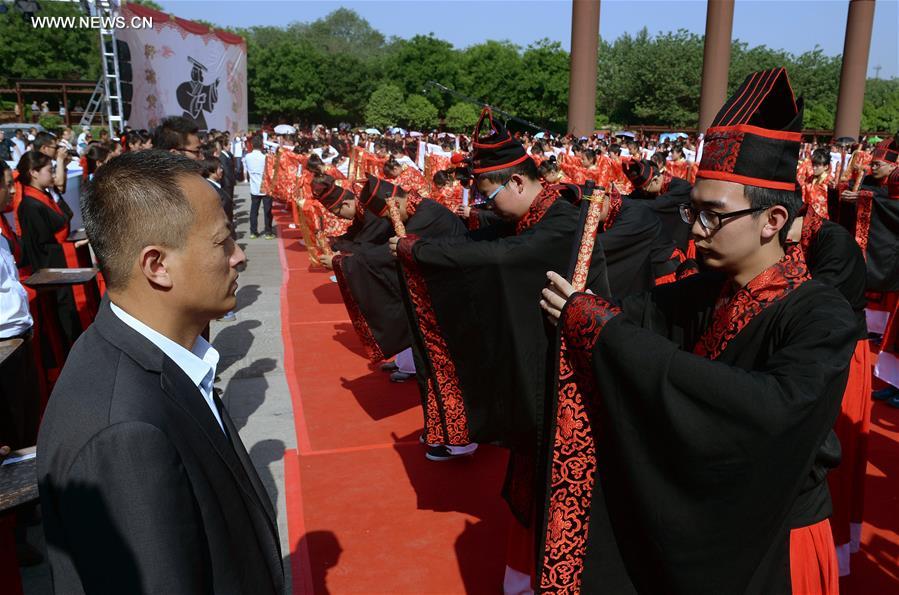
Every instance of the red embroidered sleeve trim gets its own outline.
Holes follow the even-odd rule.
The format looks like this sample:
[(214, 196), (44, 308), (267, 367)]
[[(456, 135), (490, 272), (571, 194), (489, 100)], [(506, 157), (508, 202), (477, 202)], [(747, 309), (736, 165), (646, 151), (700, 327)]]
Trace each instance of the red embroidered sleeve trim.
[(803, 216), (803, 221), (800, 242), (800, 246), (803, 256), (807, 258), (809, 248), (819, 232), (823, 224), (823, 218), (812, 208), (807, 208)]
[(603, 231), (608, 231), (614, 224), (621, 210), (623, 204), (620, 195), (616, 196), (612, 195), (608, 200), (610, 206), (608, 214), (603, 224)]
[(863, 255), (867, 260), (867, 249), (869, 238), (873, 200), (873, 192), (864, 190), (858, 192), (856, 211), (856, 221), (855, 238), (862, 251)]
[(403, 274), (415, 314), (415, 321), (418, 326), (425, 348), (427, 386), (425, 395), (426, 439), (429, 444), (465, 445), (470, 443), (467, 415), (456, 368), (437, 321), (426, 283), (413, 256), (414, 244), (419, 240), (418, 236), (411, 235), (400, 239), (397, 248), (397, 255), (401, 262)]
[(553, 436), (550, 485), (545, 520), (544, 546), (540, 578), (539, 592), (550, 594), (580, 594), (581, 579), (586, 551), (591, 507), (597, 466), (595, 446), (585, 396), (596, 394), (590, 375), (577, 373), (569, 361), (570, 351), (563, 337), (560, 352), (557, 400)]
[(765, 309), (783, 298), (811, 278), (806, 265), (800, 246), (794, 245), (788, 248), (784, 257), (778, 262), (761, 273), (744, 287), (739, 289), (731, 297), (729, 286), (726, 284), (713, 314), (712, 323), (706, 330), (693, 350), (695, 354), (714, 360), (724, 351), (732, 340), (759, 314)]
[(343, 267), (343, 259), (347, 256), (339, 254), (333, 257), (332, 265), (341, 295), (351, 320), (354, 329), (364, 347), (369, 360), (375, 363), (384, 360), (384, 355), (360, 309), (348, 285)]
[(594, 439), (591, 428), (588, 398), (596, 393), (592, 372), (588, 365), (595, 344), (604, 325), (620, 312), (619, 308), (593, 294), (579, 293), (572, 296), (561, 315), (562, 337), (560, 352), (558, 386), (551, 465), (551, 482), (546, 513), (546, 522), (540, 588), (541, 593), (579, 593), (589, 527), (590, 513), (597, 466)]
[(416, 191), (409, 191), (407, 198), (406, 209), (408, 217), (412, 217), (416, 213), (418, 208), (423, 200), (423, 197)]
[(541, 220), (549, 208), (559, 197), (559, 191), (551, 187), (544, 187), (543, 189), (533, 201), (527, 212), (517, 223), (515, 233), (519, 235), (532, 227)]
[(562, 332), (567, 344), (572, 351), (584, 352), (589, 356), (605, 324), (615, 316), (621, 312), (620, 308), (598, 296), (586, 293), (577, 293), (572, 295), (561, 314), (560, 321)]
[(467, 226), (470, 231), (476, 230), (480, 228), (480, 218), (478, 213), (478, 209), (474, 208), (470, 208), (469, 215), (467, 221)]

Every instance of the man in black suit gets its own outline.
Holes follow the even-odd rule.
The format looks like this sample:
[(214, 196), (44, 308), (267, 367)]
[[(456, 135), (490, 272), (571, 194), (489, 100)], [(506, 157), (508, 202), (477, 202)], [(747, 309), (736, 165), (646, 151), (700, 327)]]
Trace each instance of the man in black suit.
[(107, 283), (108, 292), (95, 321), (74, 346), (48, 404), (38, 440), (38, 476), (47, 545), (55, 593), (228, 593), (281, 594), (285, 587), (275, 512), (230, 418), (212, 387), (219, 354), (199, 335), (207, 323), (235, 307), (238, 272), (246, 256), (233, 240), (216, 191), (200, 176), (201, 165), (182, 156), (154, 150), (126, 153), (101, 167), (81, 198), (86, 230)]
[(219, 140), (220, 148), (219, 159), (222, 165), (223, 175), (221, 182), (222, 186), (229, 194), (233, 199), (234, 193), (234, 189), (236, 181), (235, 164), (235, 160), (230, 150), (230, 143), (227, 135), (223, 135)]

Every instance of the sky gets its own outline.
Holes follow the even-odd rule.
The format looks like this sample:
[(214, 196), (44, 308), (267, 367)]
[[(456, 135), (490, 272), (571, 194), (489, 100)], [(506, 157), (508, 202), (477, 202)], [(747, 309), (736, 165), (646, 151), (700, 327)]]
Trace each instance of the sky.
[[(243, 27), (258, 25), (282, 26), (295, 21), (306, 22), (316, 20), (341, 7), (354, 10), (385, 36), (409, 37), (431, 33), (460, 49), (489, 39), (506, 40), (524, 46), (543, 38), (559, 41), (566, 50), (570, 48), (571, 0), (401, 0), (370, 0), (353, 2), (277, 0), (156, 0), (166, 11), (187, 19), (200, 18), (222, 26)], [(849, 0), (735, 0), (733, 37), (754, 46), (762, 45), (799, 54), (819, 46), (826, 55), (842, 54)], [(684, 29), (703, 35), (705, 28), (706, 0), (601, 0), (600, 36), (610, 42), (625, 33), (635, 33), (645, 26), (652, 33)], [(882, 78), (899, 77), (899, 0), (876, 0), (868, 74)]]

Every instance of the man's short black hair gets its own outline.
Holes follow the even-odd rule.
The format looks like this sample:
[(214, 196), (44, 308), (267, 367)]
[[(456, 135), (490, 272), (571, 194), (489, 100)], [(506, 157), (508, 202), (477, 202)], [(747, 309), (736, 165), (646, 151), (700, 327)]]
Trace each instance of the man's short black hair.
[(811, 159), (812, 166), (813, 165), (819, 166), (828, 165), (831, 163), (831, 159), (830, 155), (828, 151), (824, 149), (815, 149), (812, 154)]
[(45, 146), (57, 144), (57, 138), (52, 134), (46, 131), (42, 131), (37, 134), (33, 142), (33, 148), (35, 151), (39, 151)]
[(168, 116), (155, 129), (153, 135), (153, 148), (155, 149), (168, 151), (173, 150), (180, 150), (186, 147), (188, 143), (188, 136), (192, 134), (199, 136), (199, 129), (195, 122), (185, 117), (179, 116)]
[[(768, 208), (779, 205), (785, 207), (788, 213), (787, 221), (779, 233), (780, 245), (785, 245), (789, 230), (795, 218), (803, 205), (801, 193), (793, 190), (782, 190), (746, 185), (744, 189), (744, 194), (752, 208)], [(762, 215), (762, 210), (751, 215), (756, 218)]]
[(263, 149), (263, 138), (261, 132), (252, 136), (251, 143), (252, 149)]
[(81, 209), (86, 232), (100, 265), (108, 287), (113, 290), (125, 287), (140, 251), (148, 245), (160, 245), (176, 249), (184, 245), (194, 221), (194, 213), (189, 201), (180, 189), (179, 178), (201, 174), (201, 164), (181, 155), (155, 149), (146, 151), (126, 152), (104, 164), (86, 186), (81, 197)]
[(477, 175), (477, 181), (486, 180), (496, 184), (502, 184), (508, 181), (512, 175), (520, 175), (533, 181), (538, 181), (540, 177), (535, 163), (532, 159), (528, 158), (521, 163), (510, 167)]

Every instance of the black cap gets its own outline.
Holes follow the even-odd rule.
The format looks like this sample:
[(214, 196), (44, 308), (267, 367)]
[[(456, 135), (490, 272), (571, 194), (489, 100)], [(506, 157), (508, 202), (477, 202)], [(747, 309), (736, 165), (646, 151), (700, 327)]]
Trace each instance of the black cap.
[(642, 189), (656, 176), (661, 172), (658, 166), (654, 161), (643, 159), (645, 160), (632, 161), (627, 165), (624, 172), (626, 176), (635, 188)]
[(365, 210), (371, 212), (377, 216), (382, 217), (386, 215), (388, 207), (386, 199), (397, 196), (401, 193), (401, 189), (397, 186), (387, 181), (372, 175), (368, 175), (368, 179), (359, 196), (360, 203)]
[[(517, 165), (530, 158), (522, 144), (505, 130), (501, 123), (494, 122), (490, 108), (484, 108), (476, 126), (474, 134), (472, 157), (472, 173), (475, 175), (503, 169)], [(482, 126), (486, 119), (489, 123), (490, 129), (482, 132)]]
[(795, 98), (786, 70), (781, 67), (751, 73), (719, 111), (705, 135), (703, 152), (696, 178), (715, 179), (780, 190), (795, 190), (803, 117), (803, 100)]

